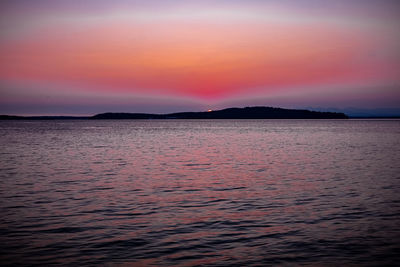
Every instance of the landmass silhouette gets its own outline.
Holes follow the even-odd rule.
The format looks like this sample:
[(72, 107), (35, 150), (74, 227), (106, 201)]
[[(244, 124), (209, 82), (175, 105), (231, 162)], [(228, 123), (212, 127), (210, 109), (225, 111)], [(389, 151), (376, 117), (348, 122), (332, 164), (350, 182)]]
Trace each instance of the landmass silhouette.
[(66, 116), (16, 116), (0, 115), (0, 120), (19, 120), (23, 119), (34, 120), (52, 120), (75, 119), (88, 119), (92, 120), (115, 119), (197, 119), (348, 119), (348, 116), (343, 113), (335, 112), (323, 112), (306, 110), (288, 109), (260, 106), (255, 107), (235, 108), (229, 108), (220, 110), (199, 112), (184, 112), (164, 114), (132, 113), (113, 113), (111, 112), (98, 114), (93, 116), (84, 117)]

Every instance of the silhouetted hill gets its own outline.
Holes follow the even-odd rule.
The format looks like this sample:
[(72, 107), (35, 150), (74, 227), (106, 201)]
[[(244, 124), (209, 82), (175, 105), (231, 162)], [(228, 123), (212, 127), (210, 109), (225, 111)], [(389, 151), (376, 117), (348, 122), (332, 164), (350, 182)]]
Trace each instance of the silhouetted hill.
[(57, 120), (90, 119), (94, 120), (101, 119), (346, 119), (349, 117), (343, 113), (333, 112), (325, 112), (277, 108), (269, 107), (247, 107), (245, 108), (229, 108), (221, 110), (198, 112), (185, 112), (165, 114), (128, 113), (104, 113), (95, 115), (91, 117), (59, 116), (31, 116), (27, 117), (21, 116), (0, 115), (0, 120)]
[(134, 113), (107, 113), (97, 114), (89, 119), (345, 119), (349, 118), (343, 113), (327, 112), (322, 112), (303, 110), (286, 109), (269, 107), (247, 107), (245, 108), (229, 108), (221, 110), (202, 112), (186, 112), (166, 114), (156, 114)]
[(168, 115), (151, 114), (141, 113), (103, 113), (95, 115), (91, 117), (89, 118), (91, 119), (166, 119), (166, 116)]

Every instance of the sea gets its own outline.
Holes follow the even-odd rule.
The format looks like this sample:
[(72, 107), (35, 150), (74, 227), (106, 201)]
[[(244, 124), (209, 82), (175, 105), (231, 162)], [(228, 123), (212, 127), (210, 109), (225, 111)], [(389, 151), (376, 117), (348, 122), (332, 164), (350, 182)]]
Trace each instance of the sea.
[(0, 266), (47, 266), (51, 265), (78, 266), (295, 266), (400, 266), (400, 120), (348, 120), (94, 120), (0, 121)]

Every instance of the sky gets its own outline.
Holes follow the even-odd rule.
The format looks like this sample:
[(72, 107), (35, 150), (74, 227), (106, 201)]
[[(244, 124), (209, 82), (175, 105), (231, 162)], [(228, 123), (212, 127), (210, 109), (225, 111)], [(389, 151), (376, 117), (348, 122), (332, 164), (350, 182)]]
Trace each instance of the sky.
[(222, 0), (216, 1), (138, 0), (75, 0), (65, 1), (43, 0), (1, 0), (0, 5), (0, 114), (31, 115), (86, 115), (104, 112), (149, 112), (158, 113), (184, 111), (196, 111), (234, 106), (264, 105), (291, 108), (315, 107), (330, 108), (400, 108), (400, 2), (395, 0), (269, 0)]

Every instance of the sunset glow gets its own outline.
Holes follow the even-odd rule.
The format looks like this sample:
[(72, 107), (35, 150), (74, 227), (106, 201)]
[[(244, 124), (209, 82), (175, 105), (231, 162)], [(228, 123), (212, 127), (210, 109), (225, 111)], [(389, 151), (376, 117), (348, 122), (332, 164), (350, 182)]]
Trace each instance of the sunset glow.
[[(187, 103), (186, 109), (195, 109), (211, 103), (215, 106), (228, 101), (240, 103), (240, 99), (265, 99), (265, 104), (342, 106), (395, 107), (400, 101), (400, 32), (399, 5), (392, 1), (319, 1), (269, 1), (175, 1), (1, 1), (0, 90), (2, 112), (27, 113), (47, 113), (36, 106), (59, 105), (73, 108), (77, 105), (107, 109), (142, 103), (149, 110), (160, 103), (171, 106), (177, 103)], [(93, 109), (82, 109), (77, 113), (90, 113)], [(131, 111), (141, 111), (134, 107)]]

